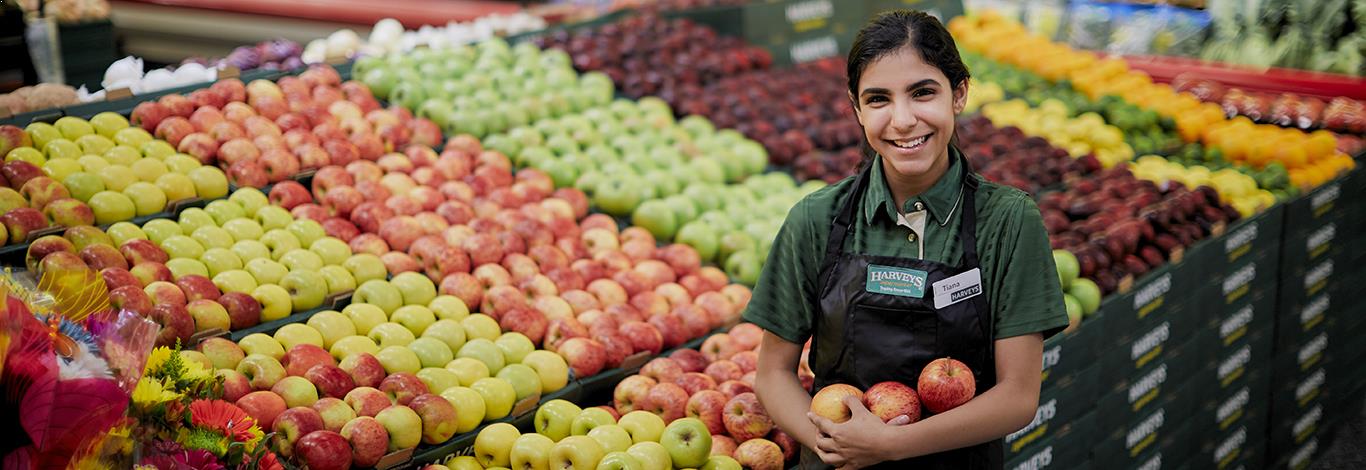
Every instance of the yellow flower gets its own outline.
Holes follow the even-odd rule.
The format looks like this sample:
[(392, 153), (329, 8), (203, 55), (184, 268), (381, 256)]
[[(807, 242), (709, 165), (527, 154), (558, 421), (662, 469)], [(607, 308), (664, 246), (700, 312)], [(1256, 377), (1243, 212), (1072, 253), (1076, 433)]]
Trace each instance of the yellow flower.
[(165, 346), (154, 348), (149, 355), (144, 370), (144, 374), (148, 374), (158, 369), (170, 358), (170, 357), (175, 352)]
[(198, 362), (194, 361), (182, 361), (185, 367), (181, 376), (182, 380), (188, 380), (196, 382), (200, 382), (212, 379), (215, 374)]
[(170, 390), (166, 390), (161, 382), (155, 379), (148, 377), (143, 377), (137, 384), (131, 396), (132, 403), (144, 408), (171, 401), (181, 399), (181, 394)]

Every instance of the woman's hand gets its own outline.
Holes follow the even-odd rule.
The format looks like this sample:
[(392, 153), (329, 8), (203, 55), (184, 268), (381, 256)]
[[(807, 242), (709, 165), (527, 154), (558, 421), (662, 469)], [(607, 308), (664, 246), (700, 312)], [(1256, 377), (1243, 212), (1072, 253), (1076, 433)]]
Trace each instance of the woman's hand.
[(843, 403), (851, 409), (851, 418), (843, 423), (836, 423), (813, 413), (808, 413), (808, 417), (820, 432), (814, 450), (824, 463), (843, 470), (863, 468), (888, 460), (886, 450), (880, 447), (895, 441), (887, 437), (893, 429), (910, 423), (910, 418), (904, 415), (896, 417), (886, 423), (866, 409), (858, 397), (846, 396)]

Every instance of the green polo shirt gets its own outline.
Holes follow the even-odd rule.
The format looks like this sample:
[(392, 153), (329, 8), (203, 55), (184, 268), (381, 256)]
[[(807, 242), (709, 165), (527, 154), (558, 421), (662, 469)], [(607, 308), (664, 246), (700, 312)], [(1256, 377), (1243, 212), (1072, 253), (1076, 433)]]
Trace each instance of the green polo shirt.
[[(1023, 191), (989, 182), (975, 175), (981, 183), (976, 194), (977, 244), (984, 288), (995, 319), (995, 337), (999, 339), (1039, 332), (1048, 337), (1062, 330), (1068, 323), (1059, 280), (1041, 215), (1034, 201)], [(820, 288), (818, 278), (831, 225), (845, 195), (854, 189), (852, 177), (809, 194), (791, 209), (773, 244), (743, 318), (793, 343), (804, 343), (811, 334), (819, 308)], [(884, 178), (879, 156), (873, 163), (871, 180), (858, 206), (856, 215), (845, 242), (844, 250), (873, 255), (926, 259), (955, 266), (961, 264), (963, 255), (959, 234), (963, 211), (959, 204), (962, 185), (961, 154), (953, 148), (949, 171), (929, 190), (908, 200), (902, 211), (908, 219), (922, 218), (925, 231), (917, 236), (908, 225), (898, 223), (895, 200)]]

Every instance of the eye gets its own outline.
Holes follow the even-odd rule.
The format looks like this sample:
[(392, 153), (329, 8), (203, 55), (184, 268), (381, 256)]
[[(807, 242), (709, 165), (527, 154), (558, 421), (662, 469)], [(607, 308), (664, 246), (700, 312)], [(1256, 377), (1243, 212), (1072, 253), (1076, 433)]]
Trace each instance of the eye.
[(868, 104), (879, 103), (887, 101), (887, 97), (882, 95), (872, 95), (865, 98), (865, 103)]
[(928, 88), (921, 88), (913, 91), (912, 96), (914, 98), (920, 98), (935, 95), (935, 90)]

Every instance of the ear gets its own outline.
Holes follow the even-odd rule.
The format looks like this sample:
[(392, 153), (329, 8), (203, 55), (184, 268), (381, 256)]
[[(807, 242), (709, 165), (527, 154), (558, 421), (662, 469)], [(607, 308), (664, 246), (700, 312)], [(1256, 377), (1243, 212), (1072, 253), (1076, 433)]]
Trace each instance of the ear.
[(851, 105), (861, 126), (864, 125), (863, 121), (863, 117), (861, 113), (861, 109), (856, 98), (855, 97), (852, 92), (847, 92)]
[(955, 115), (960, 114), (965, 109), (967, 96), (969, 91), (969, 80), (965, 80), (953, 89), (953, 106)]

